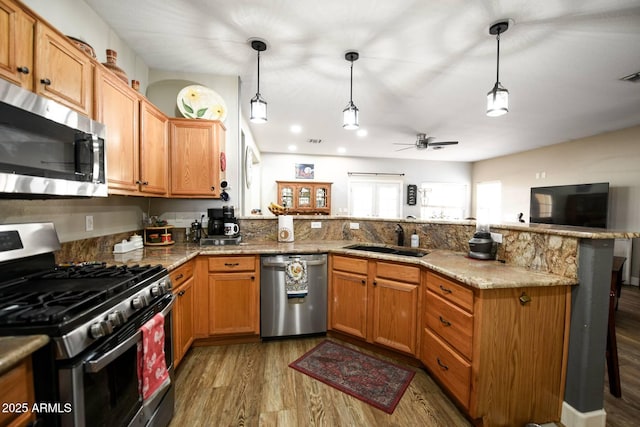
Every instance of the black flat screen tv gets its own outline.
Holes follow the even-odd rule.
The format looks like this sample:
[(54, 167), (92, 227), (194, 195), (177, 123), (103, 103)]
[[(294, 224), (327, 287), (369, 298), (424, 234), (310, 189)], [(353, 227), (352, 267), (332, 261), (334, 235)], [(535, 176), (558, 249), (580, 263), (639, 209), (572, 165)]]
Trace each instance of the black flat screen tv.
[(577, 226), (603, 228), (607, 227), (608, 217), (609, 183), (591, 183), (587, 184), (566, 185), (531, 188), (530, 205), (530, 223), (538, 223)]

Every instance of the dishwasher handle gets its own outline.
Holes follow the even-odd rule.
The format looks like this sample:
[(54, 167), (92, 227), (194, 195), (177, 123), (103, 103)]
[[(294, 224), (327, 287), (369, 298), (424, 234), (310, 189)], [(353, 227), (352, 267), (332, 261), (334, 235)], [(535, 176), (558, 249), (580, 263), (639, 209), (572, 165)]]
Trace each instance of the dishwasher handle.
[[(262, 266), (267, 267), (280, 267), (282, 268), (286, 267), (287, 263), (286, 261), (276, 262), (278, 261), (271, 261), (267, 259), (263, 259), (265, 260), (262, 260)], [(306, 260), (307, 266), (317, 266), (324, 265), (326, 264), (326, 260), (322, 259), (323, 260)], [(290, 257), (296, 259), (300, 259), (297, 257)]]

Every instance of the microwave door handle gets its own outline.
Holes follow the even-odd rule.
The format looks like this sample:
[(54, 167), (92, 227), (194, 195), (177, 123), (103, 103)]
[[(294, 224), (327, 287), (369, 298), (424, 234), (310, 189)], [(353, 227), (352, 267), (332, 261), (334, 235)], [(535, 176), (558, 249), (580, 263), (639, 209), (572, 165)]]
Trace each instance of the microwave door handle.
[(91, 160), (92, 166), (92, 179), (94, 182), (98, 182), (100, 178), (100, 146), (97, 135), (92, 135), (92, 150), (91, 152), (92, 156)]
[(128, 350), (134, 345), (138, 345), (136, 343), (142, 339), (142, 333), (139, 329), (135, 334), (96, 360), (84, 362), (84, 371), (87, 373), (97, 373)]

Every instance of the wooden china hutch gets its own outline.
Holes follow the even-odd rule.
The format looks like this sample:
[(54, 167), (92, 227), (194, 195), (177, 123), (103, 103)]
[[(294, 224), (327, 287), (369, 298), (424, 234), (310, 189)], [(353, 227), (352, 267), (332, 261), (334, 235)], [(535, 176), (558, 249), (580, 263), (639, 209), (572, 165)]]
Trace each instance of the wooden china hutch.
[(331, 182), (323, 182), (277, 181), (278, 204), (288, 209), (288, 213), (306, 215), (330, 215), (331, 211)]

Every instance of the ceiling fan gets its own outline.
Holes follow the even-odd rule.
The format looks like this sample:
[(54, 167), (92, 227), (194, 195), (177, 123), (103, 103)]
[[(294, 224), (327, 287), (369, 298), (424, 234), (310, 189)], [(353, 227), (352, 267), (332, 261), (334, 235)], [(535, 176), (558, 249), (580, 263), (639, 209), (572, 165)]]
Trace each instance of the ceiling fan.
[(394, 151), (400, 151), (408, 149), (414, 147), (419, 150), (426, 149), (430, 149), (437, 150), (445, 148), (445, 146), (458, 144), (458, 141), (445, 141), (435, 142), (435, 137), (428, 137), (423, 133), (419, 133), (415, 143), (408, 144), (404, 143), (394, 143), (394, 145), (408, 145), (409, 147), (399, 149)]

